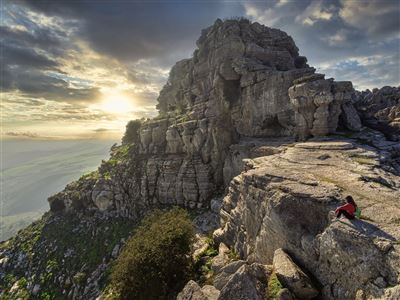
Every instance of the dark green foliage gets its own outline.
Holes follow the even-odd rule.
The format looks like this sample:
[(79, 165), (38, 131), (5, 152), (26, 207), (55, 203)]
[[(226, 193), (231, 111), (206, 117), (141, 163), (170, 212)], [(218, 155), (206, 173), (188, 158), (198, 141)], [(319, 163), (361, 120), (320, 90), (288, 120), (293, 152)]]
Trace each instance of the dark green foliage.
[(128, 241), (121, 254), (117, 259), (111, 275), (111, 283), (113, 290), (116, 290), (118, 299), (144, 299), (148, 300), (155, 299), (168, 299), (174, 297), (179, 290), (184, 286), (190, 274), (191, 260), (191, 245), (194, 235), (194, 231), (193, 226), (186, 211), (178, 207), (166, 212), (156, 211), (144, 219), (133, 236)]
[(141, 121), (139, 120), (130, 120), (126, 126), (126, 130), (124, 135), (122, 139), (122, 144), (124, 144), (137, 143), (139, 140), (139, 130), (141, 125)]

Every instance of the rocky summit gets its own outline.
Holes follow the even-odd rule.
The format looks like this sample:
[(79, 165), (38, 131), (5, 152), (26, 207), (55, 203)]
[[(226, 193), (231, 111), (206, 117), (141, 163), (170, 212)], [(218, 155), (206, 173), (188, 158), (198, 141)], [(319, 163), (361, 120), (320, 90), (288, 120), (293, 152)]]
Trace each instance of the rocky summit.
[[(292, 38), (282, 31), (243, 19), (218, 21), (202, 31), (192, 58), (176, 62), (158, 98), (158, 117), (141, 121), (131, 139), (111, 148), (111, 159), (103, 162), (97, 171), (83, 176), (49, 199), (50, 211), (41, 219), (0, 245), (0, 295), (6, 299), (89, 299), (104, 298), (107, 273), (131, 231), (144, 215), (153, 209), (180, 206), (192, 211), (198, 233), (193, 249), (195, 256), (207, 260), (210, 267), (206, 282), (192, 278), (176, 297), (181, 300), (206, 299), (400, 299), (400, 89), (392, 87), (360, 92), (354, 90), (351, 82), (338, 82), (316, 73), (300, 53)], [(337, 219), (333, 212), (344, 200), (347, 195), (352, 195), (361, 210), (361, 217), (353, 220)], [(206, 234), (212, 233), (216, 253), (208, 255), (206, 241)]]

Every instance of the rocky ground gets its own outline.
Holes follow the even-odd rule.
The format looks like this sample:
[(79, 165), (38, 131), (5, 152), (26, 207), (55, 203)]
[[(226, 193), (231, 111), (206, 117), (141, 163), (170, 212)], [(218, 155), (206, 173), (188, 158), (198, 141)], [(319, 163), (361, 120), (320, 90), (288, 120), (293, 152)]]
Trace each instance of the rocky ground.
[[(192, 58), (180, 61), (172, 68), (169, 79), (158, 97), (160, 116), (151, 120), (141, 120), (132, 140), (111, 148), (111, 159), (103, 162), (97, 171), (83, 176), (49, 199), (51, 212), (0, 246), (0, 295), (5, 299), (23, 298), (60, 299), (94, 299), (99, 296), (111, 262), (136, 223), (150, 210), (178, 205), (202, 214), (192, 220), (199, 230), (193, 251), (197, 274), (177, 297), (181, 300), (209, 299), (400, 299), (400, 230), (400, 152), (398, 119), (399, 89), (389, 87), (361, 93), (354, 91), (351, 82), (338, 82), (315, 73), (315, 69), (307, 65), (307, 59), (301, 56), (292, 38), (282, 31), (241, 19), (220, 21), (202, 31)], [(351, 221), (344, 219), (336, 220), (331, 212), (342, 203), (345, 195), (352, 195), (362, 210), (362, 218)], [(215, 229), (212, 239), (206, 234)]]
[[(279, 146), (278, 153), (246, 160), (244, 172), (232, 180), (221, 211), (222, 228), (215, 232), (215, 239), (223, 242), (237, 251), (249, 261), (271, 263), (276, 248), (284, 248), (302, 266), (315, 277), (321, 286), (321, 293), (325, 299), (353, 299), (357, 293), (364, 293), (373, 297), (378, 297), (392, 291), (390, 287), (398, 285), (394, 289), (399, 290), (400, 266), (399, 253), (400, 180), (398, 176), (388, 171), (393, 159), (385, 156), (386, 146), (390, 145), (396, 154), (400, 144), (387, 142), (384, 151), (364, 143), (360, 138), (363, 134), (357, 133), (354, 139), (339, 136)], [(345, 195), (352, 195), (362, 210), (361, 220), (350, 221), (346, 219), (335, 220), (329, 213), (342, 203)], [(266, 140), (262, 147), (272, 147)], [(368, 129), (366, 135), (372, 134)]]

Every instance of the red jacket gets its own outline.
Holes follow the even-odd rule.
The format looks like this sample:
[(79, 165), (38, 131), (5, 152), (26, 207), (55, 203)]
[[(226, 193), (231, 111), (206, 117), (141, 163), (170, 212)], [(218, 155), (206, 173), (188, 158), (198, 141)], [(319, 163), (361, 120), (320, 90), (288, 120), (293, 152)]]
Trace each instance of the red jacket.
[(339, 211), (343, 210), (345, 211), (352, 216), (354, 216), (355, 210), (356, 212), (356, 207), (352, 204), (348, 203), (339, 207), (335, 210), (335, 214), (339, 213)]

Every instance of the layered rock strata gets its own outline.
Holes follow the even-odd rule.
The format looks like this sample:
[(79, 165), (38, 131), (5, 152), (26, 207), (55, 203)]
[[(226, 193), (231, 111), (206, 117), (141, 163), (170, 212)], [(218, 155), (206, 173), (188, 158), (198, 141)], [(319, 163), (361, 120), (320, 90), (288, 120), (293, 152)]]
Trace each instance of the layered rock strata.
[(344, 122), (351, 129), (356, 131), (361, 129), (361, 124), (357, 114), (355, 115), (350, 102), (351, 97), (354, 92), (351, 82), (336, 82), (332, 79), (325, 80), (323, 74), (315, 74), (301, 78), (294, 81), (294, 86), (290, 87), (289, 92), (290, 99), (295, 111), (295, 124), (296, 122), (295, 133), (298, 140), (305, 140), (311, 136), (318, 137), (334, 133), (338, 127), (339, 117), (342, 113)]
[(367, 90), (362, 92), (358, 92), (353, 95), (353, 101), (355, 106), (361, 117), (364, 124), (382, 132), (390, 139), (394, 141), (400, 141), (400, 87), (392, 87), (386, 86), (379, 89), (373, 89), (373, 91)]
[(138, 133), (139, 138), (130, 150), (128, 162), (113, 167), (120, 172), (107, 172), (108, 166), (101, 166), (99, 179), (95, 182), (81, 182), (86, 187), (80, 192), (81, 196), (76, 196), (76, 191), (67, 189), (63, 192), (49, 199), (52, 210), (78, 208), (116, 209), (126, 214), (135, 216), (153, 206), (166, 205), (179, 205), (191, 208), (208, 207), (211, 197), (222, 190), (238, 171), (229, 169), (231, 157), (231, 147), (247, 137), (293, 137), (295, 129), (299, 138), (303, 139), (309, 135), (325, 135), (336, 130), (340, 113), (346, 111), (341, 109), (342, 103), (347, 103), (352, 91), (351, 83), (339, 83), (323, 79), (323, 75), (314, 74), (315, 69), (308, 66), (306, 58), (298, 55), (298, 50), (291, 37), (284, 32), (244, 20), (217, 20), (214, 25), (202, 31), (192, 58), (179, 61), (172, 69), (167, 83), (161, 91), (158, 100), (159, 117), (143, 122)]
[[(223, 242), (249, 261), (270, 264), (276, 249), (283, 248), (306, 270), (312, 274), (322, 286), (322, 295), (324, 299), (353, 299), (358, 294), (375, 298), (392, 292), (392, 287), (400, 284), (400, 249), (398, 243), (400, 236), (398, 224), (400, 213), (400, 178), (382, 169), (378, 149), (347, 139), (296, 143), (283, 149), (279, 153), (246, 160), (246, 171), (235, 177), (231, 182), (220, 213), (222, 228), (214, 233), (215, 240)], [(347, 194), (352, 194), (362, 211), (362, 219), (351, 221), (344, 219), (336, 220), (328, 213), (342, 203)]]

